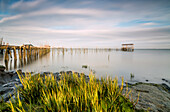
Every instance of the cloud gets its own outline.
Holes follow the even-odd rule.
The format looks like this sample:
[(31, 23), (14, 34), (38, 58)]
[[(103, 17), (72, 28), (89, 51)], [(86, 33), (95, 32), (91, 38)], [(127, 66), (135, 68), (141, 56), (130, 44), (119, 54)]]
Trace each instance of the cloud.
[(15, 20), (23, 16), (19, 15), (14, 15), (16, 16), (11, 16), (2, 18), (0, 21), (0, 23), (1, 23), (11, 20)]
[(156, 25), (158, 24), (151, 22), (147, 22), (149, 23), (144, 23), (140, 25), (149, 26)]
[(28, 1), (20, 0), (20, 1), (13, 3), (10, 7), (11, 10), (13, 10), (17, 12), (27, 12), (33, 10), (34, 10), (40, 5), (47, 2), (45, 1), (47, 0), (38, 0)]
[(168, 42), (170, 43), (169, 36), (170, 38), (170, 22), (168, 18), (170, 17), (169, 8), (169, 2), (163, 1), (164, 2), (155, 1), (153, 4), (153, 1), (116, 1), (118, 2), (112, 1), (89, 1), (91, 0), (83, 1), (68, 0), (64, 1), (58, 0), (59, 1), (51, 0), (52, 1), (44, 0), (35, 0), (27, 1), (22, 0), (6, 5), (8, 8), (8, 16), (1, 16), (0, 23), (0, 34), (9, 42), (15, 44), (22, 44), (34, 39), (33, 44), (37, 45), (37, 44), (45, 41), (49, 41), (52, 46), (57, 46), (55, 43), (59, 42), (61, 46), (79, 46), (94, 47), (98, 46), (107, 47), (115, 47), (119, 46), (123, 42), (133, 42), (137, 44), (136, 47), (145, 47), (154, 47), (161, 48), (163, 47), (170, 48)]

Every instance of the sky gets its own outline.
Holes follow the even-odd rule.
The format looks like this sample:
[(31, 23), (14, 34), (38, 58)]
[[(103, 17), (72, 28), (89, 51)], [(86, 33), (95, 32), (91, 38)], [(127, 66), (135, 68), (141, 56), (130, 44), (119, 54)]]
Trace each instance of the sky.
[(36, 46), (39, 46), (47, 44), (54, 47), (70, 47), (107, 48), (120, 48), (122, 43), (134, 43), (135, 47), (139, 49), (145, 48), (152, 49), (150, 48), (161, 49), (170, 49), (170, 0), (0, 0), (0, 38), (3, 37), (5, 42), (14, 45), (20, 45), (24, 44), (31, 43)]

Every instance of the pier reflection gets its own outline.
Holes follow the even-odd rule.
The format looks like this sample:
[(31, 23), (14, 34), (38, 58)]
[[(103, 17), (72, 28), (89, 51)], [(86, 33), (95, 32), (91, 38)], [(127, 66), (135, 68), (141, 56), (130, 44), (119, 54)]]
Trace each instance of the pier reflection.
[(17, 67), (17, 60), (14, 60), (14, 69), (18, 68)]
[[(6, 69), (6, 71), (11, 70), (15, 70), (19, 68), (21, 68), (25, 66), (27, 66), (33, 62), (33, 61), (37, 61), (37, 60), (42, 58), (42, 57), (46, 56), (48, 62), (48, 58), (50, 58), (50, 50), (48, 51), (41, 51), (40, 49), (38, 54), (38, 50), (27, 50), (27, 52), (20, 50), (17, 51), (19, 52), (13, 51), (15, 52), (11, 52), (11, 54), (8, 54), (5, 56), (2, 54), (0, 56), (0, 60), (1, 58), (0, 62), (1, 60), (2, 62), (4, 58), (4, 61), (4, 62)], [(16, 55), (16, 57), (14, 58), (11, 57), (11, 55)], [(8, 57), (10, 58), (6, 58), (4, 57)], [(7, 51), (5, 52), (7, 53)]]
[(6, 60), (5, 61), (5, 65), (7, 72), (8, 70), (8, 62), (10, 61)]
[[(28, 68), (32, 66), (28, 66), (34, 62), (38, 63), (48, 62), (52, 60), (52, 63), (55, 64), (56, 60), (55, 60), (56, 58), (58, 63), (59, 62), (65, 63), (67, 61), (73, 62), (69, 59), (71, 59), (75, 56), (81, 57), (85, 57), (84, 58), (92, 54), (100, 54), (109, 53), (105, 58), (106, 61), (109, 62), (110, 62), (110, 52), (114, 49), (94, 48), (96, 49), (84, 48), (52, 48), (50, 54), (50, 49), (48, 52), (47, 49), (30, 49), (20, 48), (19, 50), (13, 49), (11, 49), (11, 54), (7, 54), (6, 57), (10, 57), (8, 59), (5, 59), (5, 54), (3, 58), (3, 55), (1, 55), (2, 58), (0, 58), (1, 60), (4, 59), (4, 60), (7, 72), (9, 70), (15, 70), (19, 68), (24, 68), (24, 67)], [(12, 55), (13, 57), (11, 58), (10, 56)], [(9, 52), (3, 51), (7, 53)], [(55, 57), (57, 56), (58, 58)], [(13, 58), (14, 57), (16, 58)], [(29, 67), (26, 67), (27, 66)]]

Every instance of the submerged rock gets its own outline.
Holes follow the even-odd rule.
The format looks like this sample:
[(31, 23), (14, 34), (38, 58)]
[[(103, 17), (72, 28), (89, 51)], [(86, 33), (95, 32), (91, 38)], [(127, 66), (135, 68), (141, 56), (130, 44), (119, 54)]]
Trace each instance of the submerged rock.
[(163, 78), (162, 79), (162, 80), (170, 84), (170, 81)]

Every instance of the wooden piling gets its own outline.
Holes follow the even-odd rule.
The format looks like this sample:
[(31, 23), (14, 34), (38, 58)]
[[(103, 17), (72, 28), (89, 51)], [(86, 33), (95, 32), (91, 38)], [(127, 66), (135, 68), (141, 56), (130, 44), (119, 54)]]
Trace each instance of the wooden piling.
[[(7, 66), (8, 66), (8, 62), (10, 57), (12, 58), (13, 56), (14, 60), (14, 69), (18, 68), (17, 67), (17, 62), (18, 56), (19, 58), (19, 64), (20, 62), (19, 66), (22, 67), (23, 65), (23, 61), (25, 66), (25, 64), (27, 64), (33, 60), (31, 58), (35, 59), (34, 60), (38, 58), (39, 57), (41, 57), (49, 53), (51, 49), (48, 47), (41, 47), (25, 46), (26, 45), (20, 46), (11, 46), (7, 44), (8, 45), (0, 46), (0, 51), (6, 50), (5, 51), (4, 59)], [(59, 49), (58, 50), (58, 54), (60, 50), (63, 51), (63, 56), (64, 54), (64, 53), (68, 51), (68, 49), (63, 48)], [(13, 54), (12, 55), (11, 50), (13, 50)], [(17, 57), (17, 53), (18, 51), (18, 53), (19, 57), (18, 55)], [(11, 65), (12, 61), (10, 64), (11, 67)], [(17, 51), (15, 50), (19, 50)], [(1, 53), (3, 53), (2, 51)], [(12, 68), (10, 67), (10, 69)]]
[(30, 45), (29, 56), (30, 58), (32, 55), (32, 47)]
[(9, 59), (8, 53), (8, 49), (6, 47), (5, 54), (5, 60), (8, 61)]
[(14, 60), (17, 60), (16, 50), (15, 46), (13, 49), (14, 54), (13, 52), (14, 58)]
[(12, 58), (11, 50), (8, 51), (10, 55), (10, 58)]
[(26, 49), (27, 48), (23, 47), (23, 58), (26, 59)]
[(14, 59), (14, 69), (18, 68), (17, 67), (17, 59)]
[(29, 47), (26, 47), (27, 53), (27, 61), (29, 58)]
[(18, 50), (19, 58), (21, 61), (22, 57), (22, 52), (21, 45)]

